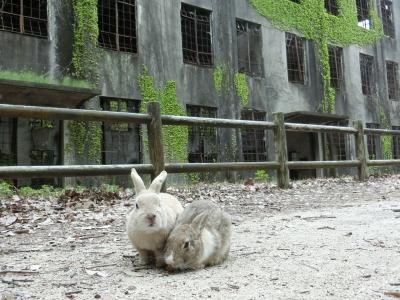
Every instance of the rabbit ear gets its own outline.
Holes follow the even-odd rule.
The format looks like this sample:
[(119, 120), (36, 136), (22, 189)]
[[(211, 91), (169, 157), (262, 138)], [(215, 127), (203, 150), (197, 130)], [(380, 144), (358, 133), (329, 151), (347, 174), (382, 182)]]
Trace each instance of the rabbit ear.
[(131, 172), (131, 176), (134, 186), (136, 195), (137, 195), (142, 192), (146, 190), (145, 186), (141, 178), (138, 174), (134, 167), (133, 169), (132, 167)]
[(192, 227), (199, 230), (203, 228), (205, 225), (205, 221), (206, 221), (208, 216), (206, 212), (202, 212), (204, 213), (201, 213), (194, 218), (191, 225), (192, 225)]
[(157, 193), (160, 193), (162, 186), (165, 181), (167, 177), (167, 172), (165, 171), (163, 171), (154, 179), (149, 188), (149, 192), (150, 191)]

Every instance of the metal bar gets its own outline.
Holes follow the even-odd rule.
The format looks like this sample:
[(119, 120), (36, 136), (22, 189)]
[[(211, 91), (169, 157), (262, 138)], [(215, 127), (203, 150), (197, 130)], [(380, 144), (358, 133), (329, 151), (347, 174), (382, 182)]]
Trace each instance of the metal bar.
[(365, 128), (364, 131), (365, 134), (369, 134), (384, 135), (400, 135), (400, 130), (395, 130), (383, 129), (379, 129)]
[(165, 164), (165, 170), (170, 173), (182, 173), (201, 172), (224, 171), (230, 171), (253, 170), (278, 169), (280, 163), (273, 161), (269, 162), (241, 162), (219, 163), (181, 163)]
[(313, 132), (338, 132), (354, 134), (357, 133), (357, 129), (350, 127), (337, 126), (317, 125), (312, 124), (292, 123), (285, 123), (285, 127), (287, 131), (292, 131)]
[(0, 104), (0, 115), (7, 117), (33, 118), (42, 119), (54, 119), (67, 120), (90, 121), (97, 121), (115, 123), (119, 122), (138, 123), (143, 123), (147, 124), (151, 121), (151, 117), (146, 114), (119, 112), (113, 112), (92, 110), (57, 108), (50, 107), (30, 106), (18, 105)]
[(121, 175), (129, 175), (131, 168), (135, 168), (139, 173), (150, 174), (155, 170), (151, 164), (134, 164), (130, 165), (126, 164), (124, 165), (80, 165), (58, 166), (20, 166), (0, 167), (0, 178), (32, 178), (55, 177), (65, 177), (88, 176), (98, 176)]
[(400, 159), (395, 159), (397, 160), (368, 160), (367, 163), (368, 166), (396, 166), (400, 165)]
[(163, 125), (180, 125), (203, 126), (210, 127), (233, 128), (254, 128), (269, 129), (273, 129), (275, 126), (273, 122), (259, 121), (236, 120), (234, 119), (220, 119), (212, 118), (194, 117), (176, 116), (166, 115), (162, 115), (161, 118)]
[(289, 169), (311, 169), (322, 168), (343, 167), (357, 167), (361, 164), (359, 160), (350, 160), (348, 161), (290, 161), (287, 163)]

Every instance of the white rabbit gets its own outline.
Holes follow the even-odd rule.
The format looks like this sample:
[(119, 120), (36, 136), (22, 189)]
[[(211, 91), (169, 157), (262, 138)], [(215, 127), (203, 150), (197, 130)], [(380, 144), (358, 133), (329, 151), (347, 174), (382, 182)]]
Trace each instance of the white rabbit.
[(231, 231), (231, 219), (230, 215), (223, 211), (216, 205), (210, 201), (196, 201), (189, 205), (179, 217), (175, 227), (168, 237), (165, 249), (165, 261), (168, 270), (198, 269), (207, 266), (219, 264), (227, 258), (230, 249)]
[(164, 266), (163, 255), (163, 251), (167, 237), (174, 226), (178, 215), (184, 210), (179, 201), (174, 196), (164, 193), (160, 193), (163, 184), (167, 176), (167, 172), (163, 171), (152, 182), (147, 190), (142, 180), (135, 169), (131, 169), (131, 175), (136, 193), (134, 207), (127, 217), (127, 231), (129, 238), (133, 245), (138, 251), (140, 256), (145, 263), (151, 263), (155, 261), (156, 266)]

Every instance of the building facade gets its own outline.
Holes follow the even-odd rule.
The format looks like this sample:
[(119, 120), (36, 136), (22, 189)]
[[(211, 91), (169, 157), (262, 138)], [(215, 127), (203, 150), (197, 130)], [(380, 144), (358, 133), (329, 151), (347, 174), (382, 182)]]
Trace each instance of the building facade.
[[(185, 114), (195, 116), (257, 120), (272, 120), (272, 113), (283, 112), (288, 122), (347, 125), (361, 119), (367, 127), (400, 128), (399, 102), (400, 26), (400, 2), (388, 0), (348, 0), (347, 8), (338, 6), (344, 1), (324, 0), (322, 19), (330, 20), (346, 15), (346, 8), (355, 14), (350, 27), (358, 27), (363, 37), (363, 31), (376, 33), (379, 37), (363, 43), (327, 39), (327, 61), (330, 68), (324, 69), (320, 43), (294, 23), (268, 19), (268, 15), (274, 7), (268, 8), (270, 0), (185, 0), (105, 0), (93, 1), (92, 7), (79, 11), (79, 1), (43, 0), (0, 0), (0, 103), (58, 106), (136, 112), (144, 110), (146, 100), (152, 99), (146, 92), (154, 93), (153, 98), (162, 102), (175, 100)], [(123, 124), (71, 125), (67, 122), (5, 118), (0, 116), (0, 165), (39, 165), (86, 163), (139, 163), (147, 159), (144, 132), (139, 126)], [(267, 131), (199, 128), (189, 128), (186, 138), (175, 143), (184, 148), (185, 158), (172, 155), (170, 160), (185, 160), (191, 162), (241, 161), (262, 161), (275, 159), (271, 133)], [(326, 135), (306, 133), (288, 133), (288, 155), (291, 160), (341, 160), (355, 158), (353, 142), (347, 135)], [(82, 35), (95, 33), (96, 45), (92, 52), (86, 52), (86, 64), (91, 61), (87, 54), (95, 52), (96, 62), (86, 68), (95, 67), (96, 80), (80, 75), (76, 52), (79, 47), (90, 47), (80, 42), (76, 34)], [(370, 158), (384, 158), (388, 153), (379, 137), (367, 136), (367, 143)], [(306, 2), (315, 0), (281, 0), (282, 9), (304, 11)], [(64, 80), (69, 76), (78, 77), (92, 82), (92, 86), (75, 86)], [(59, 184), (54, 179), (42, 180), (19, 180), (18, 185)], [(293, 178), (320, 176), (322, 171), (298, 171), (291, 174)], [(390, 140), (390, 156), (400, 158), (399, 139)], [(79, 32), (79, 22), (84, 22), (87, 13), (97, 22)], [(85, 136), (70, 147), (81, 127), (85, 127)], [(140, 82), (145, 79), (150, 80), (154, 88), (148, 92)], [(95, 147), (86, 144), (91, 138), (100, 150), (89, 155)], [(346, 37), (355, 31), (335, 33)], [(44, 77), (50, 81), (42, 83), (38, 78)], [(178, 151), (171, 146), (170, 152)]]

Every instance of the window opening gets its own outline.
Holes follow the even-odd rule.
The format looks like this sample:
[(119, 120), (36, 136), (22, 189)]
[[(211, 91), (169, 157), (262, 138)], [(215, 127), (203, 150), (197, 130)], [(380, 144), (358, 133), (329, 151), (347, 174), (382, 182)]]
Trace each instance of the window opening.
[[(244, 161), (267, 161), (266, 146), (266, 134), (265, 130), (261, 129), (241, 129), (242, 145), (242, 152)], [(242, 110), (241, 115), (241, 119), (243, 120), (266, 121), (266, 116), (265, 112), (253, 110)]]
[(288, 78), (290, 82), (300, 83), (304, 83), (304, 43), (303, 39), (295, 35), (290, 33), (286, 33), (286, 46), (287, 58)]
[(399, 100), (399, 91), (398, 70), (398, 64), (394, 62), (387, 61), (386, 64), (387, 77), (388, 89), (388, 95), (390, 100)]
[(329, 56), (330, 72), (331, 80), (331, 84), (336, 90), (340, 90), (342, 87), (342, 78), (343, 74), (342, 67), (342, 52), (343, 54), (342, 48), (331, 46), (328, 47)]
[(372, 95), (375, 91), (375, 83), (374, 68), (373, 66), (374, 62), (374, 58), (371, 56), (363, 54), (360, 54), (360, 67), (361, 73), (362, 93), (365, 95)]

